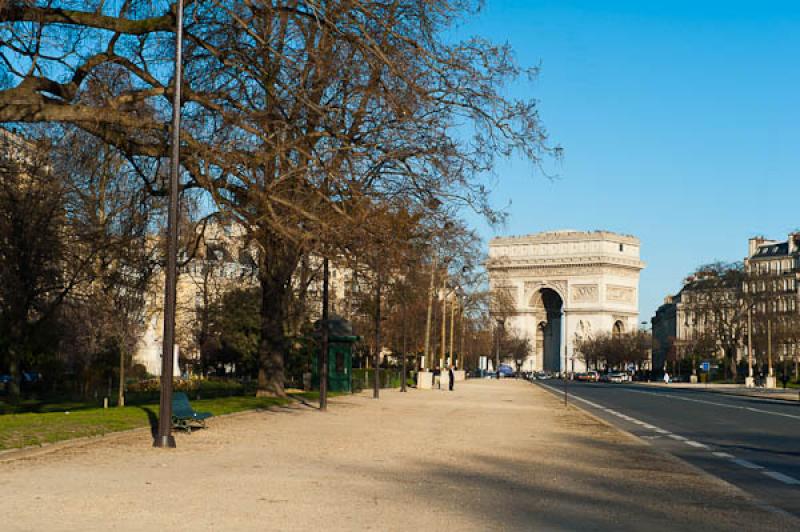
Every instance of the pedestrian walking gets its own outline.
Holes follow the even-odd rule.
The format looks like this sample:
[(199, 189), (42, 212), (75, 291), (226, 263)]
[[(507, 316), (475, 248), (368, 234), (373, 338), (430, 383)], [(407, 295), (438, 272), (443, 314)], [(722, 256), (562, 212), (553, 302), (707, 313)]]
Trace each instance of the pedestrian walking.
[(665, 384), (669, 384), (670, 382), (670, 377), (668, 373), (665, 370), (663, 379)]
[(449, 391), (453, 391), (454, 387), (454, 373), (452, 365), (448, 367), (449, 387)]

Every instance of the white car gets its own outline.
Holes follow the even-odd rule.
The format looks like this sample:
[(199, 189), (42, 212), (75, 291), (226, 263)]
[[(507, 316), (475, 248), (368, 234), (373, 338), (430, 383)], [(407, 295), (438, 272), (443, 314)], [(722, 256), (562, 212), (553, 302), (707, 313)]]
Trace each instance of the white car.
[(630, 381), (630, 377), (627, 373), (621, 372), (608, 373), (608, 381), (612, 383), (624, 383)]

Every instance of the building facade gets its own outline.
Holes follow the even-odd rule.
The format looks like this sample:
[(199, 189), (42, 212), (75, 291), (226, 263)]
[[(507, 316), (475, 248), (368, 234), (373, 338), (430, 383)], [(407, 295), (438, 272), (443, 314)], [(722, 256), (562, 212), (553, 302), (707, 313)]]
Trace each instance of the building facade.
[(575, 348), (582, 339), (601, 333), (633, 331), (638, 327), (639, 275), (645, 264), (640, 260), (640, 241), (632, 236), (603, 231), (584, 232), (574, 231), (552, 231), (524, 236), (496, 238), (490, 241), (487, 265), (492, 293), (504, 295), (508, 309), (493, 309), (493, 314), (500, 326), (511, 329), (530, 340), (533, 352), (523, 364), (522, 371), (584, 371), (586, 366), (576, 357)]
[[(720, 276), (720, 272), (699, 272), (686, 279), (680, 293), (667, 297), (652, 319), (654, 368), (661, 370), (669, 357), (670, 350), (679, 358), (691, 353), (681, 352), (692, 348), (693, 341), (711, 332), (719, 341), (717, 357), (724, 356), (725, 346), (720, 343), (726, 339), (731, 355), (737, 363), (747, 356), (747, 346), (751, 344), (757, 361), (774, 354), (773, 362), (792, 361), (796, 366), (800, 355), (800, 262), (800, 233), (792, 233), (783, 241), (754, 237), (748, 241), (748, 252), (739, 275)], [(748, 338), (749, 327), (752, 327), (752, 338)]]
[[(198, 236), (197, 248), (190, 258), (184, 251), (179, 258), (180, 264), (176, 287), (176, 338), (173, 374), (177, 376), (189, 370), (191, 365), (199, 361), (201, 347), (199, 339), (204, 318), (204, 313), (228, 291), (239, 288), (252, 288), (257, 286), (255, 252), (243, 237), (243, 230), (236, 225), (208, 224)], [(134, 363), (143, 365), (149, 375), (161, 376), (162, 362), (164, 315), (164, 271), (159, 269), (153, 277), (146, 295), (143, 332), (134, 354)], [(183, 359), (185, 366), (179, 367), (179, 359)]]
[(786, 240), (768, 240), (763, 237), (755, 237), (748, 240), (748, 257), (744, 260), (745, 280), (743, 290), (744, 296), (752, 302), (754, 350), (754, 355), (764, 358), (765, 351), (772, 363), (793, 362), (797, 374), (797, 366), (800, 361), (800, 232), (788, 233)]

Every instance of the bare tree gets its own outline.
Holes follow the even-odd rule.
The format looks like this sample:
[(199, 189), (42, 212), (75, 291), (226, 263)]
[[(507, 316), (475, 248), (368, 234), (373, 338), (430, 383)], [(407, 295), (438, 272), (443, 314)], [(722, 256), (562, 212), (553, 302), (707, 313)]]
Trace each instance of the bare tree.
[[(443, 34), (480, 4), (472, 1), (265, 1), (238, 3), (201, 0), (187, 3), (184, 129), (181, 133), (185, 186), (204, 188), (219, 207), (243, 225), (259, 246), (262, 329), (260, 388), (283, 395), (285, 327), (292, 278), (302, 255), (348, 227), (363, 224), (373, 202), (396, 196), (428, 206), (432, 200), (471, 207), (495, 222), (500, 216), (488, 203), (483, 177), (498, 157), (517, 151), (535, 163), (548, 149), (534, 102), (503, 97), (503, 84), (523, 73), (515, 64), (510, 49), (478, 39), (450, 43)], [(161, 64), (171, 53), (168, 33), (175, 30), (174, 3), (132, 0), (112, 5), (102, 2), (32, 1), (8, 1), (2, 8), (0, 59), (10, 72), (0, 93), (0, 121), (72, 123), (121, 150), (138, 169), (167, 156), (167, 125), (173, 81)], [(141, 177), (153, 190), (159, 187), (154, 173), (143, 171)], [(473, 133), (469, 143), (462, 140), (466, 131)]]

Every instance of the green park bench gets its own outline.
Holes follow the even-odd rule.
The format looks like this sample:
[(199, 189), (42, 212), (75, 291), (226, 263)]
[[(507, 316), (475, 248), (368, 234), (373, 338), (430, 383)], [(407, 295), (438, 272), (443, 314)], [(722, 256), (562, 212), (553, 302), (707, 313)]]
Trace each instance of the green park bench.
[(206, 427), (205, 420), (213, 416), (213, 414), (206, 412), (196, 412), (192, 407), (186, 394), (182, 392), (173, 393), (172, 402), (172, 423), (173, 429), (182, 429), (191, 432), (192, 425), (204, 428)]

